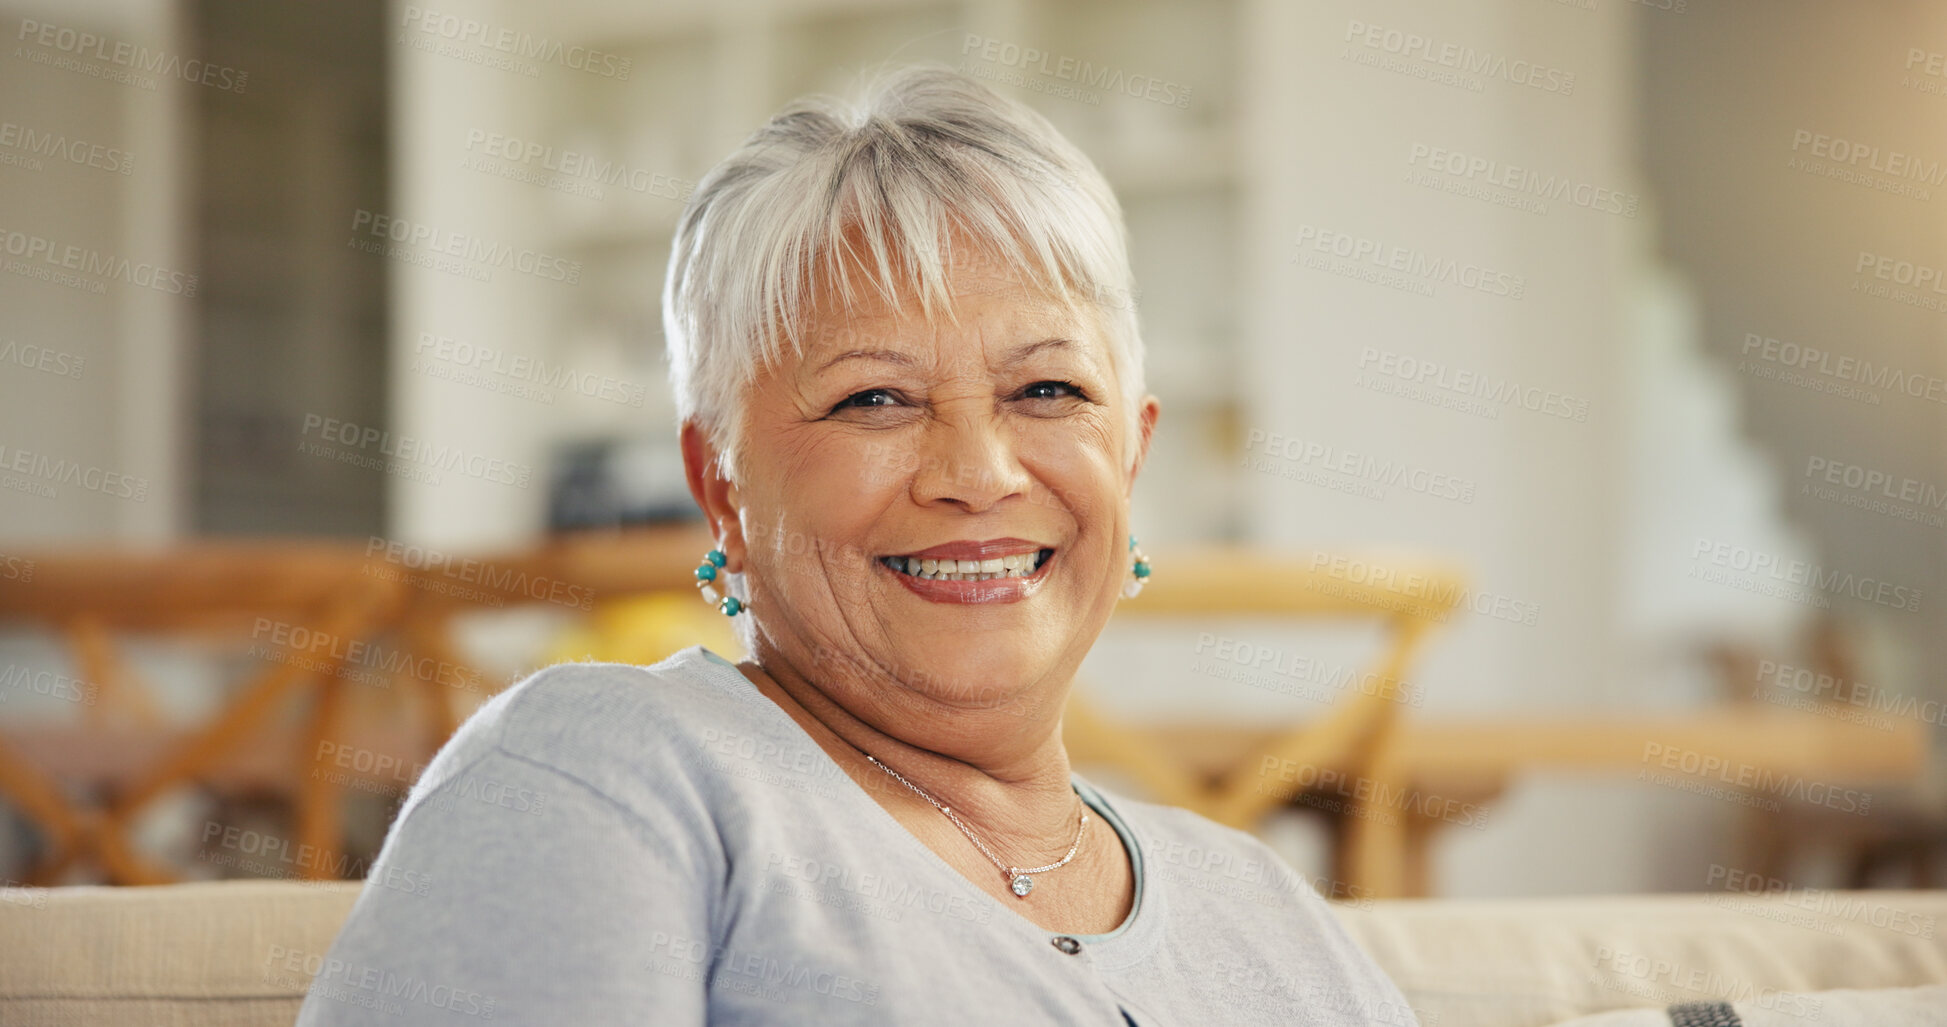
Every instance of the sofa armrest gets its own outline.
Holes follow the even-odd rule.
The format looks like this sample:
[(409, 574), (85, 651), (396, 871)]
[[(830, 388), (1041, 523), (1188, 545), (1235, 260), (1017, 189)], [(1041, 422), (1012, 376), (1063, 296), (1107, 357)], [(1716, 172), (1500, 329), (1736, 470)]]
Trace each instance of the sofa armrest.
[(166, 1025), (256, 1025), (294, 1021), (310, 975), (286, 972), (292, 961), (322, 960), (363, 884), (357, 882), (252, 881), (194, 883), (151, 887), (82, 887), (0, 890), (0, 1024), (72, 1023)]

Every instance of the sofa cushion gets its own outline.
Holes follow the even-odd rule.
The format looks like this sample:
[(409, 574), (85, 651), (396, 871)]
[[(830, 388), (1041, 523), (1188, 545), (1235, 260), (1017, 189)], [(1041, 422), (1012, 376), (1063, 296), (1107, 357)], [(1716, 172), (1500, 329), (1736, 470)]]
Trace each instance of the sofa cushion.
[(1947, 892), (1831, 892), (1809, 890), (1781, 895), (1708, 894), (1557, 899), (1397, 901), (1340, 907), (1341, 918), (1356, 941), (1391, 975), (1428, 1027), (1537, 1027), (1600, 1011), (1715, 999), (1755, 1003), (1784, 1012), (1812, 1001), (1796, 993), (1846, 988), (1885, 988), (1947, 983), (1947, 908)]
[[(1814, 1023), (1884, 1027), (1936, 1027), (1947, 1019), (1947, 985), (1906, 988), (1825, 991), (1800, 996), (1813, 1015), (1807, 1016), (1805, 1007), (1793, 1009), (1769, 1008), (1749, 1002), (1731, 1004), (1740, 1027), (1805, 1027), (1808, 1020)], [(1676, 1015), (1659, 1006), (1640, 1009), (1611, 1011), (1560, 1023), (1552, 1027), (1670, 1027)]]

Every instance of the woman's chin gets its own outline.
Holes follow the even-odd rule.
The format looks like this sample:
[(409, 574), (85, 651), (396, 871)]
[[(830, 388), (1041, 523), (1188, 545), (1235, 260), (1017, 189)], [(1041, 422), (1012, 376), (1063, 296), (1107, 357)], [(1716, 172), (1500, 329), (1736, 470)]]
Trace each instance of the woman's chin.
[(976, 706), (1004, 704), (1020, 692), (1020, 684), (1046, 677), (1047, 662), (1018, 628), (993, 631), (959, 631), (891, 638), (893, 661), (873, 661), (892, 668), (907, 690), (943, 704)]
[(971, 713), (1022, 708), (1028, 704), (1028, 697), (1015, 683), (1036, 678), (1034, 670), (1024, 665), (1026, 661), (1015, 658), (996, 658), (993, 653), (967, 655), (964, 662), (956, 652), (943, 651), (936, 654), (930, 653), (903, 680), (913, 693), (945, 706)]

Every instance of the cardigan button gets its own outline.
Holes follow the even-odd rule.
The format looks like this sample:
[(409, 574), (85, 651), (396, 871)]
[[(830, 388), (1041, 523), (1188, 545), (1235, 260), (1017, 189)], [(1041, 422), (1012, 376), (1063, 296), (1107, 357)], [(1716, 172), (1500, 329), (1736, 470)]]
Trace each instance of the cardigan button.
[(1072, 955), (1078, 954), (1082, 948), (1081, 942), (1071, 936), (1057, 936), (1050, 940), (1052, 945), (1065, 954)]

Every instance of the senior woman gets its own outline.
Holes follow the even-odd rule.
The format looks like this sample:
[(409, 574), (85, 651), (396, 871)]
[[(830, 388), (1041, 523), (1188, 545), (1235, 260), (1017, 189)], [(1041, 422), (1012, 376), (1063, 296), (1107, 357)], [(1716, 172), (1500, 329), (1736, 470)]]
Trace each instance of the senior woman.
[(1146, 392), (1120, 210), (1099, 172), (1043, 118), (948, 70), (916, 69), (883, 77), (857, 107), (804, 101), (779, 114), (701, 181), (679, 223), (664, 301), (687, 480), (717, 542), (696, 574), (752, 655), (740, 665), (695, 646), (651, 667), (575, 664), (545, 669), (500, 695), (467, 722), (414, 787), (335, 946), (322, 957), (300, 1023), (495, 1019), (539, 1023), (904, 1024), (1412, 1024), (1400, 992), (1348, 939), (1316, 892), (1256, 839), (1187, 812), (1112, 795), (1070, 771), (1060, 717), (1077, 669), (1118, 602), (1150, 573), (1130, 532), (1128, 502), (1160, 409)]

